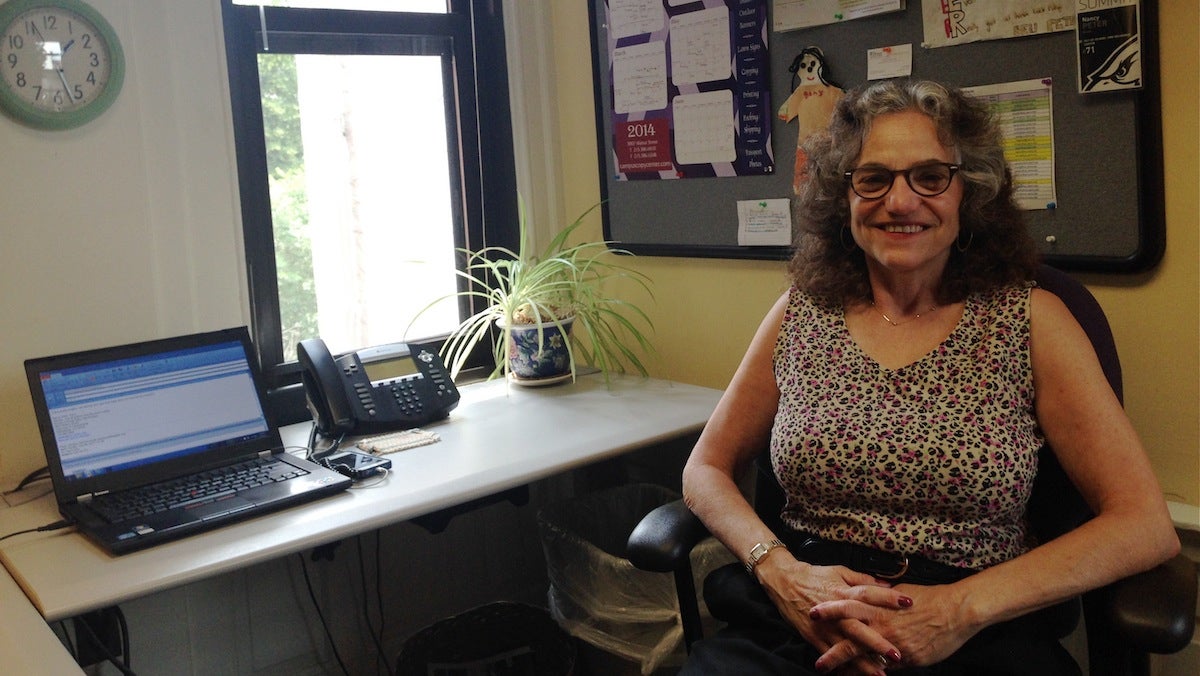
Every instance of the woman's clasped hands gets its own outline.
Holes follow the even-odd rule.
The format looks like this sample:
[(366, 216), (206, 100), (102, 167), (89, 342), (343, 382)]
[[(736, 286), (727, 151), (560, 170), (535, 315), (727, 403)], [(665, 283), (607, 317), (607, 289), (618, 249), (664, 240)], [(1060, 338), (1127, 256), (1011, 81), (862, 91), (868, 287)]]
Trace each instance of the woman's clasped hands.
[(954, 613), (963, 607), (956, 590), (949, 586), (890, 585), (887, 581), (840, 566), (816, 566), (799, 561), (789, 555), (775, 557), (756, 568), (756, 575), (781, 614), (809, 642), (823, 653), (814, 665), (819, 672), (877, 676), (887, 669), (931, 664), (951, 654), (974, 633), (970, 623)]

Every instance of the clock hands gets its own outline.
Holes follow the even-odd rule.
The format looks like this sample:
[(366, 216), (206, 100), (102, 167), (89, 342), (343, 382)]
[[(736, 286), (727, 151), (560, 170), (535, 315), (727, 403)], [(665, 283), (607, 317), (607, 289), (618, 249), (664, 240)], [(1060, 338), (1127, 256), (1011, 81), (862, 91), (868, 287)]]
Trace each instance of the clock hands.
[(46, 55), (46, 66), (55, 71), (63, 86), (63, 92), (64, 104), (73, 104), (73, 99), (71, 87), (68, 81), (62, 64), (64, 55), (73, 42), (73, 41), (67, 43), (66, 47), (61, 47), (59, 42), (42, 42), (43, 50)]
[(62, 60), (68, 50), (75, 43), (75, 39), (71, 39), (64, 46), (57, 42), (47, 41), (35, 24), (31, 23), (29, 25), (33, 33), (39, 40), (45, 59), (44, 67), (48, 70), (54, 70), (63, 86), (63, 95), (65, 104), (74, 104), (71, 88), (62, 65)]
[(71, 92), (71, 88), (68, 82), (64, 71), (60, 65), (56, 70), (60, 80), (64, 87), (64, 97), (67, 102), (73, 104), (73, 98)]
[(76, 42), (73, 38), (61, 48), (57, 69), (59, 77), (64, 86), (64, 93), (67, 101), (73, 104), (74, 101), (71, 88), (67, 80), (62, 64), (62, 62), (69, 48)]

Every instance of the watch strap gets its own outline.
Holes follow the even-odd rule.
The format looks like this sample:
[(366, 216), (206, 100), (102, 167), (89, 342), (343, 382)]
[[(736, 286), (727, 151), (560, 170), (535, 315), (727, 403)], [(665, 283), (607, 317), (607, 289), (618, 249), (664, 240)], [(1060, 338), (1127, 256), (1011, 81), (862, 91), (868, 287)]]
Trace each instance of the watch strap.
[(751, 549), (748, 559), (746, 560), (745, 567), (748, 573), (752, 575), (756, 566), (768, 553), (776, 548), (786, 547), (782, 541), (778, 539), (773, 539), (765, 543), (761, 542), (754, 545)]

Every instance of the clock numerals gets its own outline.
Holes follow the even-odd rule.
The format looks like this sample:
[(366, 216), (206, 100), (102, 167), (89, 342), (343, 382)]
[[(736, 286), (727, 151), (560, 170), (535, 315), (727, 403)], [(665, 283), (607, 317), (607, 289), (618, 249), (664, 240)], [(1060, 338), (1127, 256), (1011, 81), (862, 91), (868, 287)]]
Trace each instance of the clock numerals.
[[(4, 43), (7, 47), (5, 61), (13, 72), (8, 79), (20, 90), (27, 90), (26, 97), (34, 104), (52, 105), (58, 108), (86, 99), (104, 80), (95, 72), (104, 65), (100, 52), (92, 48), (95, 42), (90, 32), (84, 32), (76, 38), (71, 37), (75, 32), (75, 22), (68, 19), (61, 20), (55, 14), (45, 14), (25, 21), (25, 36), (15, 32), (5, 36)], [(76, 50), (83, 53), (75, 57), (75, 64), (86, 63), (87, 71), (79, 78), (80, 69), (78, 65), (72, 66), (67, 62), (67, 53), (77, 45)], [(68, 70), (74, 76), (68, 79)]]

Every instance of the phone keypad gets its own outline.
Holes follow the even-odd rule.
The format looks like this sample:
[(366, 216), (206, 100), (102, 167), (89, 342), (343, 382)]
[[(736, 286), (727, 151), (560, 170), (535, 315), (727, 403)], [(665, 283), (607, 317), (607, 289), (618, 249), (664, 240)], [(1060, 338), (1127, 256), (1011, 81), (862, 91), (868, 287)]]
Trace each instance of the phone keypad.
[(424, 408), (422, 400), (419, 396), (415, 384), (418, 378), (407, 378), (394, 381), (389, 389), (402, 413), (412, 416), (421, 414)]

